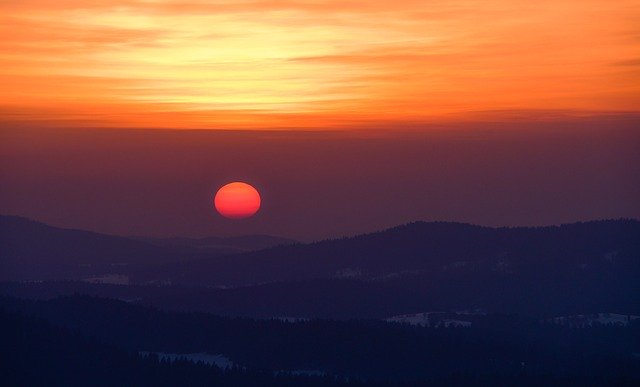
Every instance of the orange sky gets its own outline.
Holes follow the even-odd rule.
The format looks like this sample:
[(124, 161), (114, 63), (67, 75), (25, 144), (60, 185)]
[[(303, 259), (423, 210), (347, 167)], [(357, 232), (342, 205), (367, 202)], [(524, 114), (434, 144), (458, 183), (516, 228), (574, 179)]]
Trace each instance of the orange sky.
[(414, 122), (475, 116), (509, 116), (511, 111), (553, 111), (577, 113), (640, 111), (640, 2), (636, 0), (485, 0), (308, 1), (100, 0), (2, 0), (0, 4), (0, 120), (6, 125), (201, 128), (350, 127), (377, 122)]

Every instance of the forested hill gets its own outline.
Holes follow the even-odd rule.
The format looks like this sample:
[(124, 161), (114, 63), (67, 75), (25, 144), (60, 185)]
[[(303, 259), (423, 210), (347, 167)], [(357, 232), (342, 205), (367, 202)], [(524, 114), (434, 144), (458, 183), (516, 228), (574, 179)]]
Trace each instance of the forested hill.
[[(629, 381), (640, 379), (640, 361), (634, 354), (640, 350), (640, 324), (637, 319), (624, 326), (595, 325), (579, 329), (512, 315), (467, 316), (472, 322), (470, 327), (430, 328), (415, 327), (403, 324), (361, 320), (345, 321), (315, 320), (295, 322), (226, 318), (200, 313), (183, 313), (165, 312), (120, 301), (81, 296), (74, 296), (48, 301), (26, 301), (0, 297), (0, 308), (10, 312), (38, 317), (58, 326), (132, 353), (140, 351), (172, 353), (193, 353), (204, 352), (223, 355), (235, 364), (253, 369), (293, 372), (310, 371), (365, 380), (445, 380), (456, 375), (470, 375), (477, 379), (487, 377), (497, 380), (525, 375), (532, 378), (589, 378), (593, 381), (617, 379)], [(50, 362), (58, 361), (47, 357), (80, 356), (83, 350), (69, 344), (69, 350), (56, 351), (57, 346), (43, 346), (42, 358)], [(23, 340), (33, 351), (37, 339), (35, 334), (15, 335), (22, 330), (8, 327), (1, 334), (13, 336), (7, 343)], [(119, 359), (115, 356), (104, 355), (109, 359)], [(17, 343), (18, 352), (22, 344)]]
[(562, 277), (607, 275), (612, 272), (621, 275), (620, 280), (640, 273), (640, 222), (633, 220), (605, 220), (546, 227), (491, 228), (458, 223), (438, 222), (417, 222), (374, 233), (335, 240), (328, 240), (315, 243), (284, 246), (212, 260), (208, 259), (196, 260), (183, 265), (169, 265), (163, 270), (140, 274), (139, 281), (162, 278), (173, 283), (220, 285), (252, 284), (276, 281), (321, 278), (356, 278), (365, 279), (388, 278), (419, 274), (437, 274), (446, 271), (468, 274), (490, 272), (498, 274), (530, 277), (552, 272), (560, 281)]

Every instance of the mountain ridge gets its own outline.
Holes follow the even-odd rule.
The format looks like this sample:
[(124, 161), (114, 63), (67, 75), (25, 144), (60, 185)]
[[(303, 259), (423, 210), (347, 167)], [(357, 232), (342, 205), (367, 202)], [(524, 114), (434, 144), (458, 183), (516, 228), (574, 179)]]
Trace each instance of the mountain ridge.
[[(81, 274), (91, 273), (98, 265), (110, 274), (127, 271), (136, 282), (158, 281), (185, 282), (209, 285), (242, 285), (284, 280), (343, 277), (380, 278), (405, 272), (437, 272), (444, 268), (457, 269), (477, 265), (503, 265), (499, 270), (509, 271), (523, 265), (535, 265), (545, 262), (558, 265), (578, 264), (589, 265), (598, 264), (599, 257), (606, 256), (609, 261), (636, 255), (640, 249), (640, 221), (632, 219), (598, 220), (543, 227), (489, 227), (456, 222), (435, 222), (415, 221), (376, 232), (304, 244), (300, 243), (282, 244), (255, 251), (213, 254), (208, 250), (176, 245), (158, 246), (138, 240), (73, 229), (64, 229), (19, 217), (0, 216), (0, 243), (3, 247), (0, 263), (7, 268), (41, 264), (43, 268), (58, 273), (73, 266), (85, 267)], [(44, 279), (78, 279), (77, 275), (71, 278), (50, 276)], [(211, 238), (188, 240), (204, 244)], [(4, 280), (15, 279), (5, 274)]]
[(209, 259), (216, 256), (248, 251), (270, 245), (287, 243), (287, 239), (264, 236), (255, 237), (247, 236), (244, 240), (242, 236), (227, 239), (233, 244), (229, 248), (206, 248), (200, 249), (188, 245), (184, 246), (168, 243), (158, 245), (141, 239), (105, 234), (78, 229), (53, 226), (27, 218), (18, 216), (0, 215), (0, 280), (16, 280), (78, 279), (105, 274), (126, 274), (130, 268), (140, 266), (151, 266), (173, 262), (181, 262), (199, 257)]
[[(602, 255), (610, 254), (612, 259), (620, 255), (636, 255), (640, 249), (640, 221), (627, 219), (583, 222), (545, 227), (506, 227), (496, 228), (449, 222), (414, 222), (377, 232), (311, 243), (275, 247), (259, 251), (234, 255), (213, 261), (193, 260), (183, 267), (181, 275), (205, 283), (207, 278), (196, 278), (198, 272), (204, 276), (211, 275), (209, 283), (214, 284), (218, 281), (225, 285), (268, 282), (275, 280), (287, 280), (333, 276), (340, 271), (364, 271), (371, 278), (407, 270), (433, 271), (441, 269), (446, 264), (472, 264), (482, 261), (534, 264), (538, 261), (550, 261), (555, 259), (556, 263), (577, 263), (583, 256), (593, 263)], [(278, 268), (282, 275), (268, 276), (272, 268)]]

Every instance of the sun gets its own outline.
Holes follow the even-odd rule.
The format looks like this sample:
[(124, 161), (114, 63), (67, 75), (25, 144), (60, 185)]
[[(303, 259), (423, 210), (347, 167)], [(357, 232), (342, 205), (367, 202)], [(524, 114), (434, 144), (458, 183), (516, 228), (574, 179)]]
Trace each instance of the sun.
[(248, 218), (256, 214), (260, 208), (261, 204), (261, 198), (257, 190), (252, 186), (243, 182), (233, 182), (225, 185), (218, 190), (214, 198), (214, 205), (217, 211), (223, 216), (230, 219), (241, 219)]

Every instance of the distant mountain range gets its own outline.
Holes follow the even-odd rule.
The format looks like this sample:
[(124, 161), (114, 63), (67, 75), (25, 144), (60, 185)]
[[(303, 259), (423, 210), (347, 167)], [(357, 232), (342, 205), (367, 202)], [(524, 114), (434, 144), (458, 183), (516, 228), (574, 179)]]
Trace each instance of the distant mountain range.
[(369, 234), (308, 244), (296, 244), (229, 256), (218, 259), (195, 259), (183, 264), (169, 264), (164, 272), (155, 272), (148, 278), (141, 272), (137, 282), (161, 279), (175, 283), (234, 286), (286, 281), (335, 278), (388, 281), (398, 278), (446, 276), (465, 277), (481, 273), (494, 276), (538, 278), (545, 281), (560, 276), (604, 275), (611, 272), (626, 276), (629, 272), (637, 272), (640, 262), (640, 222), (633, 220), (605, 220), (546, 227), (491, 228), (458, 223), (438, 222), (416, 222)]
[(208, 238), (200, 239), (178, 238), (130, 238), (115, 236), (80, 230), (59, 228), (17, 216), (0, 216), (0, 280), (44, 280), (77, 279), (108, 275), (129, 275), (131, 271), (173, 262), (182, 263), (191, 259), (206, 259), (216, 256), (248, 251), (296, 242), (288, 239), (261, 235), (227, 238)]
[[(80, 279), (100, 275), (123, 276), (131, 286), (112, 286), (74, 282), (32, 284), (0, 283), (0, 293), (32, 297), (47, 297), (78, 292), (138, 301), (176, 310), (198, 310), (233, 316), (272, 317), (276, 316), (350, 318), (385, 318), (397, 315), (437, 311), (484, 310), (494, 312), (518, 312), (546, 317), (601, 312), (640, 314), (640, 222), (633, 220), (606, 220), (547, 227), (494, 228), (443, 222), (417, 222), (374, 233), (308, 244), (293, 244), (228, 255), (212, 254), (208, 246), (227, 239), (143, 241), (73, 230), (64, 230), (19, 218), (1, 217), (0, 222), (0, 276), (3, 281)], [(247, 237), (245, 246), (257, 247), (256, 237)], [(291, 241), (267, 237), (276, 243)]]

